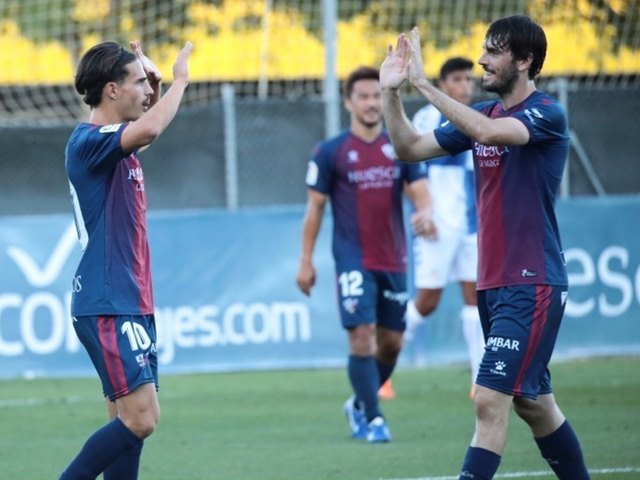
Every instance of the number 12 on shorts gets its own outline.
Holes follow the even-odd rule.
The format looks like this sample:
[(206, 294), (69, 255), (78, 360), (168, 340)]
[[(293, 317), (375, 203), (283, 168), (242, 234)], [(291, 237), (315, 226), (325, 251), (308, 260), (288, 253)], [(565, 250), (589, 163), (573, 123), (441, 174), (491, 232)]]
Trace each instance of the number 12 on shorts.
[(342, 297), (348, 297), (361, 296), (364, 292), (362, 287), (363, 281), (363, 277), (362, 272), (355, 270), (343, 272), (339, 275), (338, 280)]

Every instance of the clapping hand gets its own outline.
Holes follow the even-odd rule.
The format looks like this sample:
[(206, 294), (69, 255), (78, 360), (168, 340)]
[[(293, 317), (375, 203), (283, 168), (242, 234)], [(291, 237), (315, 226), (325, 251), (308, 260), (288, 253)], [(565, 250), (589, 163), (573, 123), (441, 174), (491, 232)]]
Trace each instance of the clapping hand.
[(139, 41), (131, 41), (130, 44), (133, 52), (141, 63), (148, 80), (152, 87), (160, 83), (162, 79), (161, 73), (157, 67), (143, 52)]
[(414, 27), (409, 34), (399, 33), (395, 50), (391, 45), (388, 48), (386, 57), (380, 69), (380, 81), (382, 89), (389, 89), (393, 90), (398, 89), (408, 78), (413, 86), (425, 79), (419, 31), (417, 27)]
[(409, 81), (415, 86), (421, 81), (425, 79), (424, 66), (422, 56), (422, 51), (420, 43), (420, 36), (418, 28), (414, 27), (411, 31), (408, 37), (404, 35), (403, 40), (406, 43), (406, 47), (409, 51), (409, 56), (410, 58), (408, 72)]
[(391, 45), (388, 46), (387, 55), (380, 68), (380, 80), (381, 88), (395, 90), (399, 88), (408, 77), (409, 65), (410, 62), (409, 49), (405, 34), (401, 33), (398, 37), (395, 51)]

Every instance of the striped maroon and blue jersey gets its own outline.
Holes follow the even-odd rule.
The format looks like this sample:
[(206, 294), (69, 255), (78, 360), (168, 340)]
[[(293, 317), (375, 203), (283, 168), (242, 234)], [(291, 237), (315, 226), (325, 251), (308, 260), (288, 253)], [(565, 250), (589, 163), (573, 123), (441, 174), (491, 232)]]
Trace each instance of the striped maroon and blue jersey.
[(395, 272), (405, 272), (407, 264), (406, 255), (406, 242), (403, 219), (402, 195), (404, 182), (410, 183), (426, 176), (425, 164), (405, 164), (398, 161), (387, 133), (383, 131), (373, 142), (367, 142), (346, 131), (335, 137), (321, 143), (314, 149), (307, 175), (307, 184), (309, 188), (330, 196), (333, 218), (333, 236), (332, 249), (336, 264), (359, 266), (369, 270)]
[(83, 249), (83, 253), (73, 283), (72, 316), (103, 315), (145, 315), (154, 313), (149, 249), (147, 237), (146, 210), (146, 196), (142, 169), (136, 154), (124, 152), (120, 145), (120, 139), (126, 124), (118, 124), (105, 126), (83, 123), (74, 129), (67, 144), (65, 165), (71, 187), (76, 224)]
[(500, 101), (483, 102), (473, 107), (490, 118), (512, 117), (522, 122), (529, 131), (530, 139), (526, 145), (518, 146), (482, 145), (464, 135), (451, 123), (435, 130), (435, 136), (441, 147), (453, 154), (471, 148), (474, 159), (478, 216), (478, 243), (479, 255), (478, 289), (487, 289), (509, 285), (528, 284), (567, 285), (567, 277), (558, 226), (554, 210), (555, 200), (568, 154), (569, 138), (566, 116), (562, 107), (556, 100), (544, 93), (536, 91), (521, 103), (505, 110)]

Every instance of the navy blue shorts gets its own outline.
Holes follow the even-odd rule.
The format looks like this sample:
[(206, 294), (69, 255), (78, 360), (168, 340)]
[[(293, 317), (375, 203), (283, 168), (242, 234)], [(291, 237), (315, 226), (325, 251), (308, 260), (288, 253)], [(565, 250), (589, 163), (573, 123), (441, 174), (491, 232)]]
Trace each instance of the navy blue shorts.
[(87, 351), (97, 371), (102, 383), (104, 396), (112, 400), (125, 396), (144, 384), (153, 382), (158, 388), (158, 378), (155, 319), (153, 315), (138, 316), (134, 315), (122, 315), (120, 316), (91, 316), (75, 317), (73, 324), (79, 339)]
[(478, 291), (478, 306), (486, 343), (485, 350), (476, 383), (482, 386), (514, 396), (535, 399), (541, 394), (548, 394), (552, 392), (551, 382), (548, 364), (552, 354), (563, 315), (568, 287), (544, 285), (518, 285)]
[(361, 268), (342, 268), (337, 265), (337, 283), (338, 301), (342, 325), (346, 330), (362, 324), (375, 324), (393, 331), (403, 332), (406, 326), (404, 318), (408, 298), (406, 273), (372, 271)]

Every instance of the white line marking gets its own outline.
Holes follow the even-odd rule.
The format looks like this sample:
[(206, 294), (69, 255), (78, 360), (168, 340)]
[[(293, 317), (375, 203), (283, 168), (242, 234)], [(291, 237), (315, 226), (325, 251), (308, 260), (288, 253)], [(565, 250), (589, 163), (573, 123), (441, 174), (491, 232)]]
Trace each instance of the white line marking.
[[(550, 476), (554, 475), (551, 471), (534, 471), (532, 472), (515, 472), (499, 474), (495, 475), (494, 479), (499, 479), (503, 478), (507, 479), (516, 478), (524, 478)], [(595, 469), (589, 470), (590, 474), (595, 475), (615, 473), (640, 473), (640, 467), (623, 467), (621, 468), (613, 468)], [(423, 477), (409, 478), (379, 479), (382, 480), (459, 480), (459, 474), (454, 476)]]
[(39, 398), (28, 398), (8, 399), (0, 400), (0, 408), (23, 407), (27, 407), (47, 405), (61, 405), (78, 403), (82, 401), (81, 397), (75, 396), (45, 399)]

